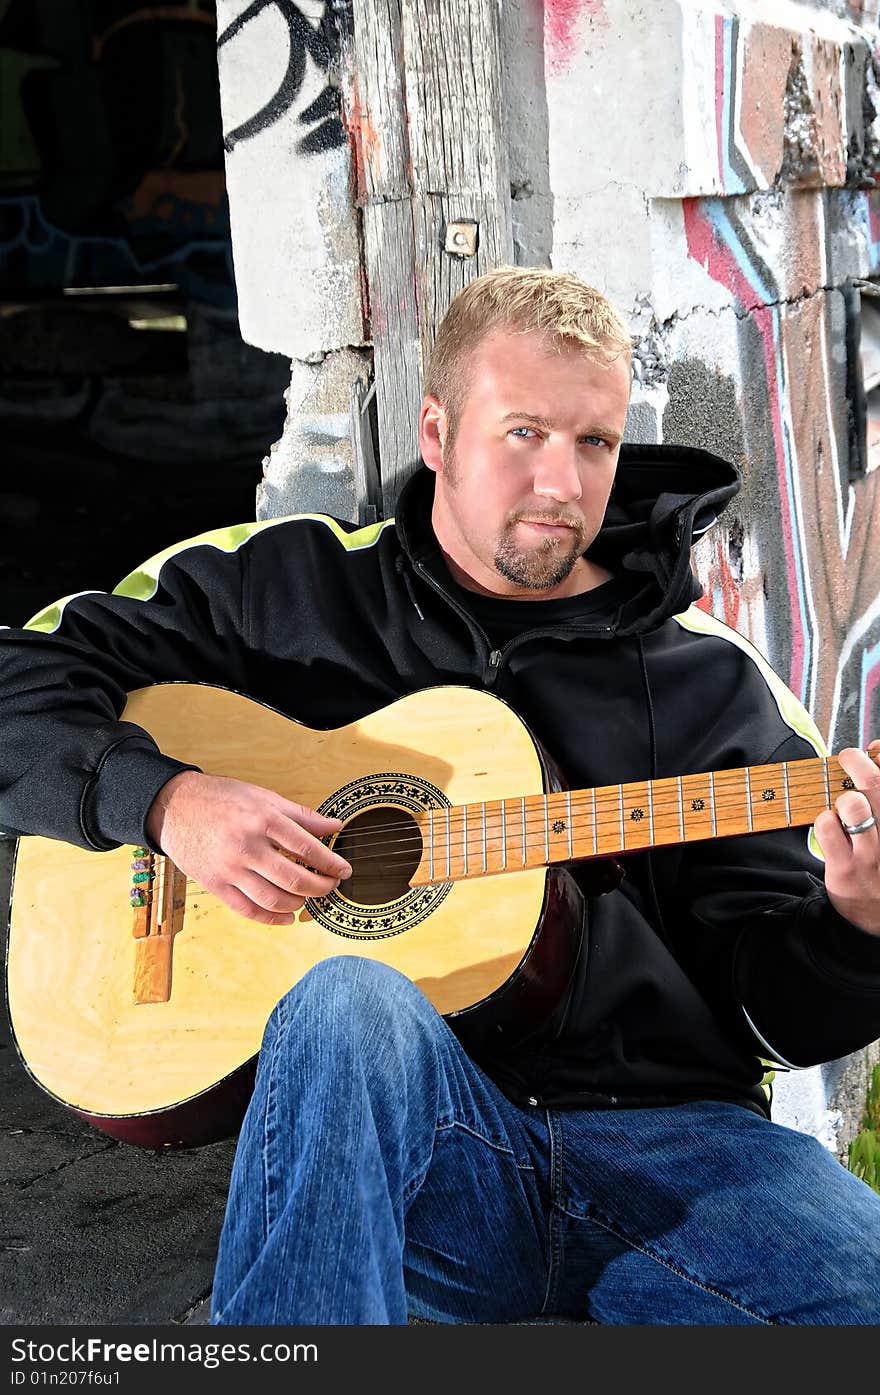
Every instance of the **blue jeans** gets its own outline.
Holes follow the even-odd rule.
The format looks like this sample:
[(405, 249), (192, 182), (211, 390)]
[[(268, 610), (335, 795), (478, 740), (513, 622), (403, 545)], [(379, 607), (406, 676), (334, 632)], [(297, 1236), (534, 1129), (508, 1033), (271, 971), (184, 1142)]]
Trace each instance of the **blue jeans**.
[(447, 1322), (506, 1323), (548, 1314), (612, 1324), (880, 1324), (880, 1198), (815, 1140), (733, 1104), (711, 1102), (657, 1108), (598, 1110), (546, 1109), (513, 1105), (466, 1054), (448, 1025), (410, 980), (382, 964), (347, 956), (320, 962), (281, 1000), (267, 1024), (254, 1093), (240, 1133), (216, 1267), (213, 1324), (406, 1324), (409, 1315)]

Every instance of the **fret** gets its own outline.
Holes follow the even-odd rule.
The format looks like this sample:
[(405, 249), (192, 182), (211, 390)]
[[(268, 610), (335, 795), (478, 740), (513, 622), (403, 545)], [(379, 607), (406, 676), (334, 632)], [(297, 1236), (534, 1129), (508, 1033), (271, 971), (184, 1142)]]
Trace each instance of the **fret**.
[(521, 821), (522, 857), (522, 864), (525, 868), (527, 861), (527, 845), (526, 818), (525, 797), (520, 799)]
[(547, 796), (545, 795), (543, 799), (544, 827), (544, 862), (549, 863), (550, 856), (549, 839), (549, 813)]
[(571, 860), (573, 853), (573, 846), (571, 820), (571, 800), (570, 791), (554, 792), (544, 800), (547, 816), (545, 846), (545, 861), (550, 864)]
[(501, 871), (507, 870), (507, 836), (506, 813), (506, 800), (501, 800)]
[(433, 827), (433, 810), (428, 810), (428, 833), (429, 855), (429, 881), (434, 882), (434, 850)]
[(467, 805), (461, 806), (462, 814), (463, 844), (463, 876), (467, 878), (468, 872), (468, 826)]
[(747, 808), (747, 827), (749, 832), (753, 832), (753, 820), (751, 803), (752, 801), (751, 789), (750, 768), (745, 766), (744, 770)]
[(484, 873), (487, 871), (487, 839), (486, 816), (486, 804), (484, 800), (481, 805), (481, 831), (482, 853), (482, 869)]
[(679, 834), (681, 840), (684, 841), (685, 836), (684, 825), (683, 795), (682, 786), (682, 776), (676, 777), (678, 802)]
[(790, 796), (788, 772), (788, 762), (782, 762), (782, 768), (783, 786), (784, 792), (786, 823), (791, 826), (791, 813)]
[(715, 798), (715, 786), (714, 773), (709, 771), (709, 793), (711, 817), (711, 828), (712, 836), (715, 837), (717, 830), (717, 822)]
[(712, 832), (713, 836), (730, 836), (744, 833), (749, 815), (749, 809), (743, 777), (743, 769), (715, 771), (712, 779), (714, 818)]
[(450, 806), (447, 805), (445, 811), (446, 839), (446, 880), (451, 880), (451, 837)]
[(619, 810), (619, 836), (620, 840), (619, 844), (620, 850), (626, 847), (625, 835), (623, 799), (623, 786), (618, 784), (617, 788), (618, 792)]
[(826, 762), (820, 758), (799, 763), (795, 762), (790, 770), (789, 793), (789, 825), (794, 826), (812, 823), (818, 815), (827, 805), (825, 801), (827, 797), (827, 775)]
[(620, 787), (623, 796), (624, 824), (621, 847), (626, 850), (637, 850), (650, 846), (653, 840), (650, 830), (648, 815), (649, 791), (648, 782), (633, 782)]
[(780, 763), (775, 763), (752, 768), (752, 776), (750, 805), (752, 814), (751, 830), (758, 831), (775, 829), (785, 825), (784, 802), (781, 794), (782, 786), (782, 767)]
[(692, 841), (713, 836), (714, 804), (712, 797), (709, 777), (705, 772), (681, 776), (682, 802), (685, 828), (684, 841)]
[(828, 758), (826, 757), (822, 761), (824, 774), (824, 786), (826, 806), (830, 809), (832, 805), (828, 765)]
[(596, 855), (598, 846), (597, 821), (597, 811), (596, 790), (594, 786), (591, 790), (591, 807), (592, 829), (592, 847), (593, 855)]
[(646, 784), (650, 825), (651, 844), (665, 845), (683, 841), (684, 824), (680, 781), (677, 777), (654, 780)]
[(601, 855), (615, 854), (624, 848), (622, 828), (622, 786), (599, 786), (593, 791), (594, 825), (594, 851)]

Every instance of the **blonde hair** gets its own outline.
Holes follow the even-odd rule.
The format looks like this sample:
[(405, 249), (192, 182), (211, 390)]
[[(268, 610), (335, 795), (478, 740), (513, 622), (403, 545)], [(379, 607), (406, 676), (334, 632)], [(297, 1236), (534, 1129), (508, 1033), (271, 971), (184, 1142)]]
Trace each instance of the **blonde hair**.
[(435, 397), (446, 409), (451, 444), (467, 393), (470, 357), (488, 335), (499, 328), (517, 333), (539, 333), (546, 337), (549, 348), (580, 347), (588, 357), (607, 364), (624, 355), (628, 363), (632, 355), (632, 338), (621, 314), (604, 295), (574, 274), (540, 267), (500, 266), (471, 281), (451, 302), (437, 331), (425, 374), (424, 393)]

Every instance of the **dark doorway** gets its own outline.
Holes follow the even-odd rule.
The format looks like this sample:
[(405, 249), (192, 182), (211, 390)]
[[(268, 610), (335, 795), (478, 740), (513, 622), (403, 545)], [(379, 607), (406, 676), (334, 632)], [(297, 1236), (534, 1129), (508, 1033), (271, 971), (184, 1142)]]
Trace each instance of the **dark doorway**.
[(9, 0), (0, 7), (0, 89), (5, 93), (0, 158), (0, 433), (3, 443), (0, 507), (0, 624), (19, 625), (57, 598), (82, 590), (111, 588), (146, 558), (193, 534), (253, 518), (263, 458), (282, 432), (289, 363), (240, 339), (225, 183), (217, 69), (215, 0), (173, 0), (158, 7), (131, 0)]

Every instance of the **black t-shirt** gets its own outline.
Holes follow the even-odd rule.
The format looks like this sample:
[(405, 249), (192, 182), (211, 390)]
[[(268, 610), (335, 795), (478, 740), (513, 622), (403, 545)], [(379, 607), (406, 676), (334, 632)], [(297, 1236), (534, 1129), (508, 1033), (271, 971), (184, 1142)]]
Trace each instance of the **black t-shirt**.
[(633, 595), (640, 581), (629, 574), (616, 575), (588, 591), (567, 597), (536, 600), (523, 600), (485, 595), (463, 587), (451, 577), (447, 570), (449, 588), (456, 598), (474, 617), (485, 631), (493, 645), (500, 648), (521, 634), (534, 629), (566, 626), (566, 622), (589, 618), (591, 622), (613, 621), (623, 603)]

